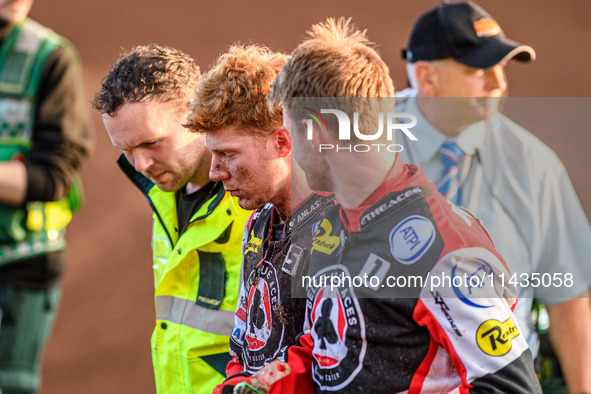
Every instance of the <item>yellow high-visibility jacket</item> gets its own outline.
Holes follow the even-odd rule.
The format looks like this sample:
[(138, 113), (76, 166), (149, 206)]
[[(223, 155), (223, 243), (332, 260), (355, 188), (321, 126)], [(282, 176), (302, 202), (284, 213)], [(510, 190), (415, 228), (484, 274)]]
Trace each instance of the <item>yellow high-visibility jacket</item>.
[(214, 387), (224, 380), (226, 366), (230, 358), (228, 351), (230, 334), (234, 326), (234, 315), (238, 296), (242, 256), (241, 247), (244, 226), (250, 212), (240, 209), (237, 200), (224, 191), (221, 182), (215, 186), (209, 198), (193, 216), (190, 223), (179, 239), (175, 193), (162, 191), (147, 178), (135, 171), (122, 155), (118, 162), (122, 169), (147, 198), (154, 212), (154, 219), (152, 243), (155, 287), (156, 324), (151, 340), (153, 364), (157, 390), (158, 394), (211, 393)]

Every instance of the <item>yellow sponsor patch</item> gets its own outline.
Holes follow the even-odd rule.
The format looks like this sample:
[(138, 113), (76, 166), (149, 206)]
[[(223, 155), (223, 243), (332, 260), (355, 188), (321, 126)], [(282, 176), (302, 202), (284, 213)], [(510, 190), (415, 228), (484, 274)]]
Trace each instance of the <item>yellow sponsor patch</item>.
[(334, 236), (330, 235), (332, 230), (332, 225), (327, 219), (323, 219), (315, 235), (311, 252), (318, 251), (327, 254), (332, 254), (335, 249), (340, 245), (340, 240), (339, 236)]
[(478, 329), (476, 334), (476, 338), (479, 348), (485, 353), (491, 356), (502, 356), (506, 354), (511, 350), (512, 344), (512, 339), (520, 334), (518, 329), (513, 319), (510, 318), (503, 322), (494, 319), (488, 320), (481, 324)]
[(254, 236), (254, 231), (252, 230), (251, 229), (250, 238), (247, 244), (244, 254), (250, 253), (248, 252), (258, 253), (258, 250), (262, 243), (262, 239), (258, 238)]

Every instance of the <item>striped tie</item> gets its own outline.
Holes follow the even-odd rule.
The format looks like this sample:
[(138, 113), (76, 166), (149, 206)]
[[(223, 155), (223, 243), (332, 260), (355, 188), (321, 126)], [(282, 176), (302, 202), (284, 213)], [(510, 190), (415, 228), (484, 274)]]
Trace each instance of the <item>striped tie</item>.
[(443, 166), (442, 177), (437, 183), (437, 188), (441, 194), (445, 196), (456, 205), (461, 205), (461, 196), (459, 184), (459, 173), (458, 164), (462, 158), (463, 154), (462, 150), (453, 142), (447, 142), (442, 145), (440, 150), (441, 160)]

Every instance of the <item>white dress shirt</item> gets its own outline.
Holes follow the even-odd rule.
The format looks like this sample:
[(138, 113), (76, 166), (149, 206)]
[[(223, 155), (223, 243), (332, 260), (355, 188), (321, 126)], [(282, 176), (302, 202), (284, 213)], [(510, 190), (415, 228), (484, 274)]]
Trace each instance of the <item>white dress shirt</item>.
[[(461, 200), (464, 206), (483, 222), (498, 250), (521, 285), (526, 285), (526, 277), (535, 285), (519, 286), (519, 301), (515, 310), (519, 325), (535, 357), (539, 344), (529, 316), (533, 297), (548, 305), (574, 298), (591, 286), (591, 228), (563, 165), (553, 151), (532, 134), (503, 115), (498, 113), (488, 121), (482, 121), (474, 124), (452, 139), (461, 148), (465, 155), (460, 167)], [(412, 92), (404, 91), (399, 96), (396, 112), (413, 113), (417, 118), (417, 125), (411, 129), (419, 141), (411, 141), (401, 133), (396, 135), (396, 142), (404, 146), (401, 157), (404, 161), (420, 166), (432, 181), (437, 182), (442, 172), (439, 148), (449, 137), (441, 133), (426, 120), (417, 106)], [(572, 274), (572, 282), (564, 282)], [(563, 280), (562, 286), (554, 286), (560, 284), (559, 277)], [(541, 280), (538, 286), (535, 275)]]

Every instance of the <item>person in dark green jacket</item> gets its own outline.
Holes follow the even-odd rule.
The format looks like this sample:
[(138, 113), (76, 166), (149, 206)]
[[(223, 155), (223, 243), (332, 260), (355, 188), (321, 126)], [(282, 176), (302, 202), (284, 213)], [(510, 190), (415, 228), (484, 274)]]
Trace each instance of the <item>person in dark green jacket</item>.
[(81, 192), (78, 174), (82, 161), (88, 156), (92, 137), (84, 91), (80, 58), (72, 44), (54, 32), (27, 17), (33, 0), (2, 2), (0, 6), (0, 352), (0, 386), (4, 393), (35, 393), (40, 385), (40, 367), (41, 351), (49, 335), (55, 317), (60, 295), (58, 280), (65, 264), (65, 229), (81, 202)]

